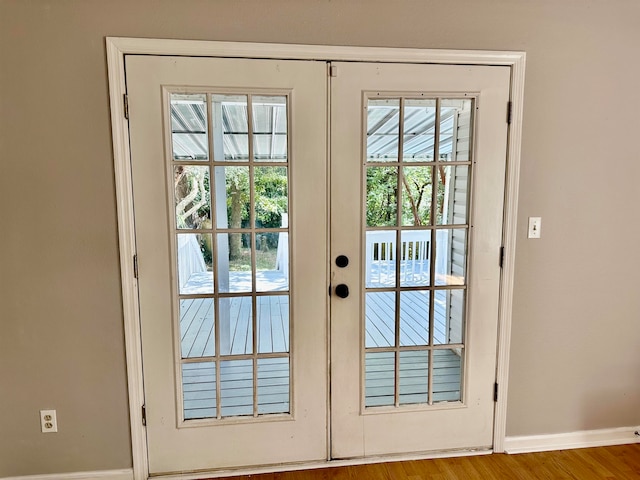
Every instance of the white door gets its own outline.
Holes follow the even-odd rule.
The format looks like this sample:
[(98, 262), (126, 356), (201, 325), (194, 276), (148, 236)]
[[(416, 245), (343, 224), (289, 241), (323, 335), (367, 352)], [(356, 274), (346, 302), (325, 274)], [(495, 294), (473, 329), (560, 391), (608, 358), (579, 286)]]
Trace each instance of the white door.
[[(331, 77), (328, 103), (326, 62), (131, 56), (125, 60), (128, 92), (149, 465), (151, 474), (448, 449), (491, 447), (497, 328), (497, 315), (509, 69), (505, 67), (337, 63), (337, 76)], [(331, 384), (331, 408), (327, 407), (329, 380)]]
[[(339, 458), (451, 449), (492, 448), (493, 424), (501, 240), (507, 132), (506, 115), (511, 71), (507, 67), (334, 63), (338, 73), (331, 81), (331, 282), (334, 289), (331, 304), (331, 455)], [(338, 266), (340, 254), (349, 258), (348, 266)]]
[(149, 468), (152, 474), (327, 459), (327, 270), (326, 67), (325, 62), (127, 56), (126, 67), (133, 184)]

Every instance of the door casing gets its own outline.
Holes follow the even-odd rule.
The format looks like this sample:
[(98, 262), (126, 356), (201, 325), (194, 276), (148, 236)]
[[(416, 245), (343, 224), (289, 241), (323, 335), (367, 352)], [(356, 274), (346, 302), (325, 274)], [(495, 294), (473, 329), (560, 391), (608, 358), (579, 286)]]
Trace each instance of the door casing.
[[(496, 378), (498, 389), (494, 420), (494, 452), (503, 452), (506, 429), (506, 410), (515, 254), (524, 82), (526, 52), (445, 50), (323, 46), (125, 38), (107, 37), (106, 40), (117, 207), (128, 387), (134, 478), (140, 480), (148, 478), (146, 431), (143, 422), (144, 402), (141, 337), (134, 257), (136, 253), (129, 143), (124, 58), (126, 54), (170, 55), (306, 60), (344, 61), (484, 65), (499, 65), (511, 67), (510, 112), (504, 111), (509, 116), (503, 223), (503, 257), (500, 289), (497, 369)], [(288, 466), (278, 466), (256, 471), (288, 470)], [(341, 461), (338, 463), (363, 463), (362, 458), (350, 462)]]

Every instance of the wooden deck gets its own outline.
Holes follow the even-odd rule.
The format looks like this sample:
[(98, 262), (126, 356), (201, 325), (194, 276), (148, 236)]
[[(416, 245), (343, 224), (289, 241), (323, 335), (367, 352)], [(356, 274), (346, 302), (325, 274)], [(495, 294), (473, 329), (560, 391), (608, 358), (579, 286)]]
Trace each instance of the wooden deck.
[[(394, 405), (394, 365), (395, 361), (394, 352), (373, 352), (365, 354), (365, 405), (369, 407), (389, 405)], [(399, 404), (406, 404), (424, 403), (428, 401), (428, 373), (429, 351), (400, 351)], [(435, 350), (433, 356), (433, 402), (454, 401), (460, 401), (461, 357), (449, 348), (445, 350)]]
[[(180, 300), (181, 353), (183, 358), (197, 358), (215, 355), (214, 320), (214, 305), (212, 298), (199, 298)], [(257, 296), (257, 343), (258, 353), (266, 353), (289, 352), (289, 295)], [(221, 299), (220, 308), (229, 308), (229, 350), (221, 352), (225, 355), (241, 355), (253, 353), (252, 318), (252, 299), (248, 296)]]
[[(286, 355), (289, 350), (289, 296), (285, 294), (256, 296), (257, 317), (257, 353), (284, 353), (281, 358), (258, 359), (258, 414), (289, 412), (289, 361)], [(180, 325), (182, 358), (191, 359), (216, 356), (216, 347), (214, 333), (214, 302), (212, 297), (180, 300)], [(220, 363), (220, 403), (222, 416), (253, 415), (252, 359), (235, 360), (227, 358)], [(216, 388), (215, 361), (183, 364), (183, 384), (185, 419), (216, 417)], [(395, 342), (394, 292), (367, 293), (366, 306), (366, 348), (394, 346)], [(228, 311), (229, 325), (229, 345), (222, 348), (222, 355), (245, 355), (253, 353), (252, 309), (252, 296), (239, 296), (221, 299), (220, 308)], [(394, 405), (394, 352), (367, 352), (365, 362), (366, 387), (365, 402), (366, 406)], [(400, 342), (402, 346), (428, 345), (428, 331), (429, 293), (425, 291), (402, 291), (400, 304), (401, 312)], [(400, 352), (400, 404), (422, 403), (427, 401), (428, 372), (428, 350)], [(452, 349), (434, 351), (432, 402), (460, 400), (461, 359)], [(436, 344), (446, 344), (446, 292), (436, 290), (434, 306), (434, 340)]]
[[(253, 371), (252, 360), (231, 360), (220, 362), (220, 383), (221, 413), (223, 417), (230, 416), (253, 415)], [(203, 362), (183, 364), (183, 387), (185, 419), (216, 418), (216, 387), (215, 362)], [(280, 413), (289, 411), (289, 358), (267, 358), (258, 360), (257, 385), (257, 394), (258, 414)]]
[[(366, 335), (365, 344), (366, 348), (379, 347), (387, 347), (395, 345), (395, 292), (368, 292), (366, 299)], [(428, 326), (429, 304), (429, 291), (402, 291), (400, 298), (400, 346), (406, 346), (427, 345), (429, 337)], [(438, 289), (435, 293), (434, 316), (434, 343), (439, 344), (447, 343), (446, 299), (446, 292)]]

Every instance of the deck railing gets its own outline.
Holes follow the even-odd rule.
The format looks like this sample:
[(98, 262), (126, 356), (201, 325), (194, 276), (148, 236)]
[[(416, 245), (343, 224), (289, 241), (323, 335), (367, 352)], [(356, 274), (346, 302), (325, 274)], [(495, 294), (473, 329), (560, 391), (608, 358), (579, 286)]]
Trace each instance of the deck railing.
[[(396, 231), (367, 231), (365, 245), (365, 284), (369, 286), (394, 284), (395, 266), (397, 253), (396, 248)], [(419, 283), (424, 284), (429, 277), (432, 231), (420, 230), (406, 230), (401, 232), (400, 259), (400, 275), (402, 283), (407, 284)], [(449, 230), (436, 230), (436, 272), (445, 273), (448, 262), (448, 258)]]

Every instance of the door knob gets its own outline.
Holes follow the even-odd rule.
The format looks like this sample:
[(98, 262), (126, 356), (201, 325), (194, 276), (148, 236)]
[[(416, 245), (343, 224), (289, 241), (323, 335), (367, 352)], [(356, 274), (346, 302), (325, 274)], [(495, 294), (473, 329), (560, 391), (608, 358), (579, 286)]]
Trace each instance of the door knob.
[(340, 284), (335, 287), (335, 292), (338, 297), (343, 298), (347, 298), (349, 295), (349, 289), (347, 285), (345, 284)]
[(343, 255), (340, 255), (336, 258), (335, 262), (338, 267), (343, 268), (349, 265), (349, 259), (347, 256)]

